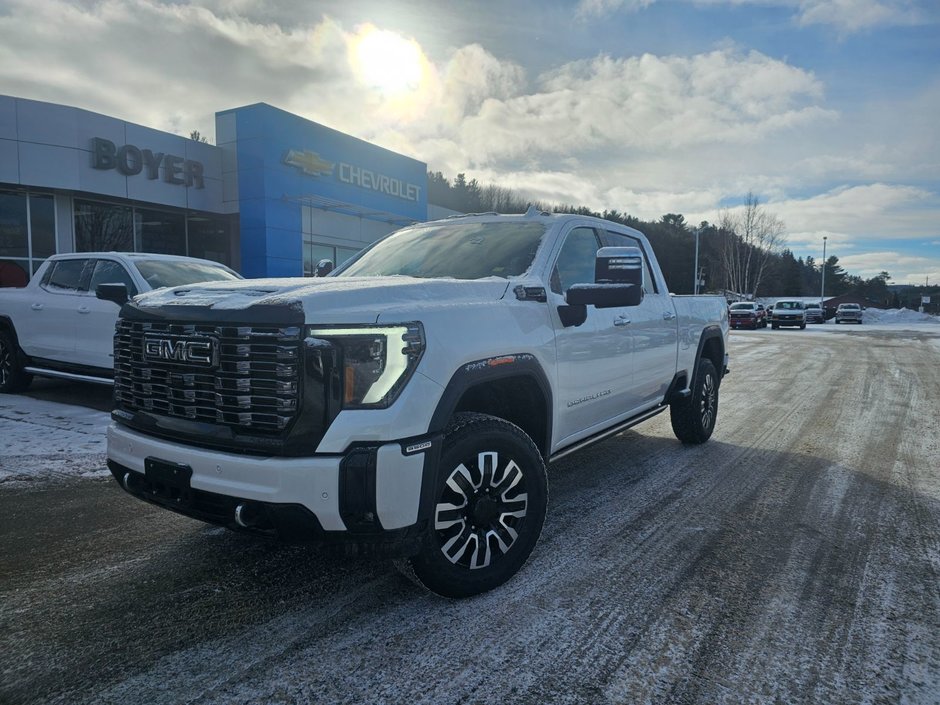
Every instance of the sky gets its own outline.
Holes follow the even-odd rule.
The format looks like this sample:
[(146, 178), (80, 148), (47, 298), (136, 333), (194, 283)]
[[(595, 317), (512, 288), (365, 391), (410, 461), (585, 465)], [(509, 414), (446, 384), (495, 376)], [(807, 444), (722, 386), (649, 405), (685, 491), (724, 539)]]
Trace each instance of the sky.
[(159, 0), (0, 0), (0, 94), (67, 104), (183, 135), (194, 129), (214, 140), (214, 112), (262, 101), (422, 161), (451, 178), (460, 173), (541, 201), (620, 211), (648, 221), (681, 212), (689, 223), (716, 222), (722, 211), (733, 211), (750, 191), (787, 226), (786, 243), (796, 256), (822, 259), (823, 245), (849, 273), (868, 278), (888, 270), (893, 284), (940, 282), (940, 0), (582, 0), (458, 1)]

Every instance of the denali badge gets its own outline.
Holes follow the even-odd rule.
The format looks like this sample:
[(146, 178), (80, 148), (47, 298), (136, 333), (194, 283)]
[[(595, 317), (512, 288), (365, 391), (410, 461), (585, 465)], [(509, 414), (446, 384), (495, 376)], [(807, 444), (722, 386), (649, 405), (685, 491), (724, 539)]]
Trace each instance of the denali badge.
[(145, 337), (143, 343), (144, 359), (150, 361), (179, 362), (210, 366), (214, 364), (214, 355), (215, 349), (214, 340), (210, 338), (179, 338)]

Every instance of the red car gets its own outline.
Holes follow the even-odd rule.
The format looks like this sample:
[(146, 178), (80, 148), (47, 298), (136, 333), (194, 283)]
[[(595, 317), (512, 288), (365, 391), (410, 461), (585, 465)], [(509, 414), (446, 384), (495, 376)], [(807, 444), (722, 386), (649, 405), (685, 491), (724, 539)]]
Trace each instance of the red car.
[(762, 304), (751, 302), (738, 302), (730, 305), (729, 312), (729, 318), (731, 327), (735, 329), (740, 328), (747, 328), (754, 329), (767, 326), (766, 311)]

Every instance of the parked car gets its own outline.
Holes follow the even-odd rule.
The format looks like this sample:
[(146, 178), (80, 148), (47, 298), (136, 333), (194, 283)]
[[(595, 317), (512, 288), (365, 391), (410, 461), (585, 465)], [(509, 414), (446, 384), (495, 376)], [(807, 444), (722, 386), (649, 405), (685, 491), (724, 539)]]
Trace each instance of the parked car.
[(859, 304), (853, 303), (843, 303), (838, 306), (835, 316), (835, 323), (838, 324), (844, 322), (854, 322), (862, 325), (863, 309)]
[(754, 329), (767, 326), (766, 311), (762, 304), (758, 304), (753, 302), (738, 302), (730, 305), (729, 310), (729, 318), (731, 327), (735, 329), (740, 328), (747, 328)]
[(815, 302), (810, 302), (805, 304), (805, 315), (807, 323), (825, 323), (825, 315), (820, 304)]
[(47, 376), (110, 384), (113, 377), (113, 340), (120, 307), (111, 301), (96, 298), (96, 288), (102, 284), (122, 284), (128, 298), (157, 288), (193, 284), (198, 282), (243, 279), (240, 275), (220, 263), (189, 257), (140, 253), (93, 252), (54, 255), (43, 263), (26, 287), (0, 289), (0, 393), (22, 391), (31, 383), (33, 375)]
[(799, 326), (800, 329), (805, 329), (806, 325), (806, 312), (803, 302), (799, 300), (778, 300), (774, 305), (772, 315), (771, 324), (773, 329), (777, 329), (782, 326)]

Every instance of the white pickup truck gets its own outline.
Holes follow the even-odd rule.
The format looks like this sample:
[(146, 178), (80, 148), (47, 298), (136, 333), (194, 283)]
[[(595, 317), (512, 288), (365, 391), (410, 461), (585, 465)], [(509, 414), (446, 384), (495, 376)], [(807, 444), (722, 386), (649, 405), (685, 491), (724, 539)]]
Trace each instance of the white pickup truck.
[(349, 550), (393, 551), (425, 586), (442, 595), (461, 598), (501, 585), (522, 567), (539, 537), (548, 503), (545, 464), (669, 409), (677, 438), (691, 444), (707, 441), (715, 426), (719, 387), (727, 369), (728, 313), (723, 297), (671, 296), (646, 238), (638, 231), (595, 218), (531, 211), (524, 215), (472, 215), (410, 226), (379, 241), (326, 278), (224, 282), (175, 288), (141, 296), (123, 307), (115, 341), (115, 407), (108, 442), (109, 469), (123, 487), (138, 498), (204, 521), (283, 540), (340, 542)]
[(43, 263), (26, 287), (18, 288), (0, 288), (0, 393), (24, 391), (36, 375), (110, 384), (112, 380), (114, 327), (120, 310), (113, 301), (96, 299), (96, 286), (106, 283), (123, 285), (128, 297), (157, 288), (211, 280), (233, 281), (242, 277), (220, 263), (189, 257), (140, 253), (87, 252), (54, 255)]

